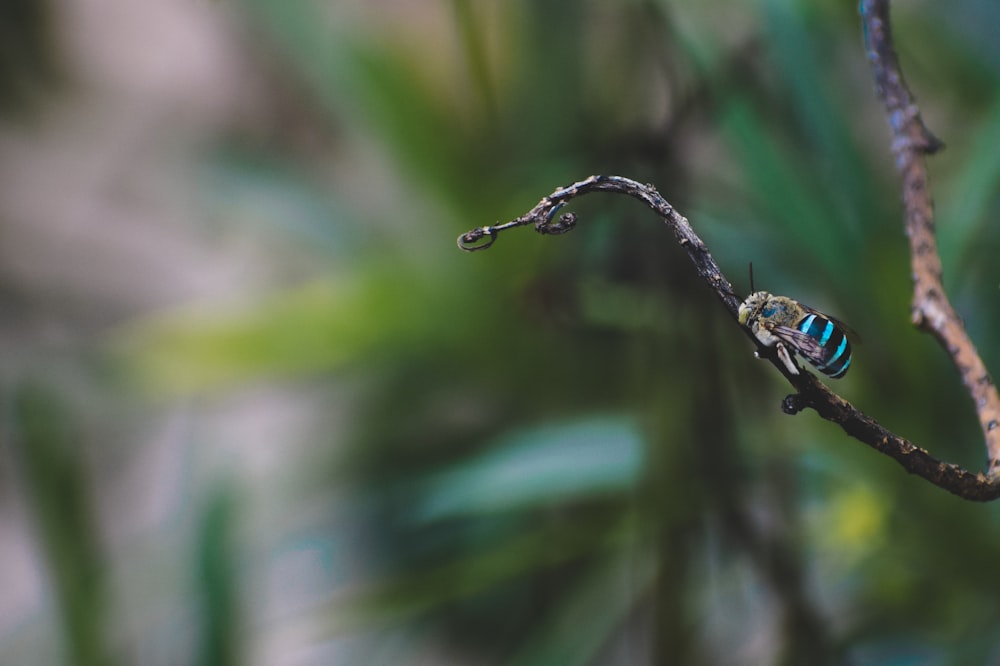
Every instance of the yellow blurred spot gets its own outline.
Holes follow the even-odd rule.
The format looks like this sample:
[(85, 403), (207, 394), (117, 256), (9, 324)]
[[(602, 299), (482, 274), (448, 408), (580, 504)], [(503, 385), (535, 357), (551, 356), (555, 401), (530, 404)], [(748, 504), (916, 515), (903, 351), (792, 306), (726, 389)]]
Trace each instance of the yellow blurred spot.
[(880, 540), (885, 528), (886, 516), (885, 506), (878, 495), (865, 488), (853, 488), (840, 493), (832, 498), (828, 504), (821, 521), (823, 536), (830, 546), (847, 552), (852, 555), (859, 556), (872, 549)]

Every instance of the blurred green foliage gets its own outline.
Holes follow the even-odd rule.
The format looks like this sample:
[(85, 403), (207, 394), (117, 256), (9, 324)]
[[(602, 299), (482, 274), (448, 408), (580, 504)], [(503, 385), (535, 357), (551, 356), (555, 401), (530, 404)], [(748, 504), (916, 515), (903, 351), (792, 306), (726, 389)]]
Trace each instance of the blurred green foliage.
[(105, 611), (108, 595), (104, 565), (93, 514), (84, 461), (73, 433), (75, 429), (71, 413), (50, 389), (36, 385), (25, 385), (14, 398), (11, 413), (14, 430), (15, 460), (20, 463), (22, 479), (48, 569), (64, 638), (62, 657), (66, 662), (86, 666), (101, 666), (110, 662), (107, 643), (109, 617)]
[(26, 117), (30, 109), (36, 109), (44, 96), (43, 92), (51, 89), (59, 78), (59, 50), (51, 30), (51, 4), (44, 0), (9, 0), (0, 7), (0, 115), (11, 117)]
[(239, 577), (238, 557), (234, 551), (234, 521), (236, 502), (233, 491), (221, 483), (216, 495), (210, 499), (201, 519), (200, 533), (197, 542), (197, 588), (201, 593), (203, 609), (202, 634), (198, 664), (220, 666), (243, 663), (246, 659), (240, 655), (240, 600), (238, 595)]
[[(633, 203), (595, 196), (579, 202), (580, 226), (564, 238), (509, 232), (488, 252), (467, 256), (454, 247), (459, 232), (519, 215), (557, 186), (600, 172), (652, 182), (691, 221), (739, 289), (752, 260), (758, 287), (798, 298), (848, 321), (865, 339), (838, 391), (881, 422), (942, 458), (979, 469), (983, 456), (971, 405), (939, 348), (908, 326), (909, 271), (887, 126), (874, 95), (852, 4), (787, 0), (616, 3), (549, 1), (401, 3), (396, 13), (347, 4), (246, 0), (237, 6), (256, 46), (294, 83), (331, 142), (306, 152), (288, 142), (219, 136), (201, 163), (205, 209), (259, 226), (313, 257), (305, 278), (239, 305), (181, 307), (128, 323), (108, 340), (125, 388), (159, 400), (213, 401), (253, 385), (311, 383), (348, 406), (349, 418), (312, 437), (281, 514), (307, 516), (338, 558), (343, 540), (365, 561), (285, 622), (308, 624), (313, 644), (350, 644), (350, 664), (416, 664), (429, 649), (451, 663), (558, 664), (982, 664), (998, 658), (999, 590), (991, 567), (1000, 553), (999, 508), (965, 503), (913, 477), (810, 413), (788, 418), (777, 407), (786, 387), (752, 351), (655, 218)], [(950, 148), (932, 164), (947, 285), (989, 367), (1000, 367), (995, 338), (1000, 327), (997, 211), (1000, 53), (984, 25), (997, 8), (983, 0), (952, 7), (923, 1), (894, 8), (901, 58), (930, 125)], [(101, 568), (88, 532), (83, 478), (47, 453), (59, 438), (45, 429), (64, 417), (35, 418), (58, 402), (43, 395), (17, 403), (29, 458), (25, 470), (76, 663), (98, 663), (101, 651), (75, 635), (103, 633), (75, 615), (79, 603), (102, 607), (100, 576), (73, 598), (73, 566)], [(250, 652), (241, 576), (272, 547), (236, 530), (254, 506), (224, 481), (200, 506), (192, 566), (201, 601), (200, 662), (237, 663)], [(80, 494), (75, 513), (61, 514), (47, 504), (60, 492)], [(351, 531), (332, 517), (347, 510)]]

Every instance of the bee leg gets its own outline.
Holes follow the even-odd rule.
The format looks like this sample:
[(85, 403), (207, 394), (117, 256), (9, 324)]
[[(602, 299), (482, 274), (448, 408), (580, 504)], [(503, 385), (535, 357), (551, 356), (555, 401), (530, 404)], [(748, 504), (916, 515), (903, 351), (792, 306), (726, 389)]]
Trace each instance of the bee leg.
[(779, 358), (788, 370), (790, 374), (797, 375), (799, 374), (799, 370), (786, 346), (779, 341), (776, 345), (777, 354)]

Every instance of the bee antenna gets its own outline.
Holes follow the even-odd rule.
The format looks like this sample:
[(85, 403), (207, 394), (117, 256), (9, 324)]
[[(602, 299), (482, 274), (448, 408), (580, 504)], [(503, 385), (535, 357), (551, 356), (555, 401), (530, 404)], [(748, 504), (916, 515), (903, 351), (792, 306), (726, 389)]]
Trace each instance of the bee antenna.
[(749, 270), (750, 294), (755, 293), (754, 283), (753, 268), (752, 260), (749, 264)]

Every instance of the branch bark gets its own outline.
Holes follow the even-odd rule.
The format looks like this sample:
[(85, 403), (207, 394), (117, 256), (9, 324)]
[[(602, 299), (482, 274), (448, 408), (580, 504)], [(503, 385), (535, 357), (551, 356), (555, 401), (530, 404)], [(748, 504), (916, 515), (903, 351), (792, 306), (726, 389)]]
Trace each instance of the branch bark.
[(892, 148), (903, 181), (902, 196), (905, 212), (905, 227), (910, 246), (911, 268), (914, 287), (911, 310), (913, 324), (934, 336), (949, 354), (975, 405), (983, 432), (988, 459), (988, 474), (992, 477), (1000, 476), (1000, 397), (991, 377), (944, 290), (941, 277), (942, 268), (936, 241), (933, 201), (928, 185), (928, 173), (924, 157), (939, 150), (943, 145), (926, 127), (902, 74), (891, 33), (888, 0), (865, 0), (860, 4), (867, 53), (873, 68), (877, 92), (884, 104), (893, 135)]
[(957, 465), (938, 460), (926, 450), (881, 426), (806, 371), (793, 376), (776, 356), (774, 348), (761, 346), (749, 330), (738, 324), (738, 307), (742, 301), (686, 218), (675, 210), (653, 187), (619, 176), (596, 175), (555, 190), (524, 215), (502, 224), (476, 228), (458, 237), (458, 247), (469, 252), (490, 248), (502, 230), (531, 225), (541, 234), (562, 234), (574, 228), (578, 219), (573, 212), (556, 215), (569, 200), (596, 191), (624, 194), (643, 202), (665, 222), (694, 265), (698, 274), (715, 293), (739, 327), (757, 345), (758, 353), (782, 373), (797, 392), (784, 398), (782, 410), (793, 415), (809, 407), (825, 419), (839, 425), (845, 433), (897, 461), (904, 469), (962, 498), (981, 502), (1000, 499), (1000, 399), (989, 375), (944, 292), (941, 282), (941, 265), (934, 234), (933, 205), (927, 186), (927, 173), (923, 158), (941, 147), (942, 143), (927, 130), (903, 80), (889, 30), (887, 1), (883, 0), (863, 0), (861, 7), (867, 52), (874, 70), (878, 93), (885, 103), (894, 137), (892, 147), (903, 178), (903, 197), (914, 281), (913, 318), (915, 325), (934, 334), (950, 354), (976, 404), (984, 432), (989, 460), (987, 474), (971, 472)]

